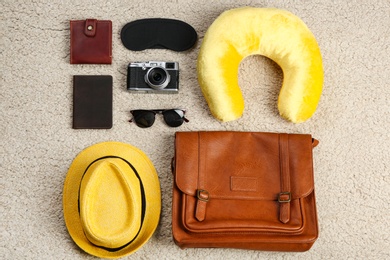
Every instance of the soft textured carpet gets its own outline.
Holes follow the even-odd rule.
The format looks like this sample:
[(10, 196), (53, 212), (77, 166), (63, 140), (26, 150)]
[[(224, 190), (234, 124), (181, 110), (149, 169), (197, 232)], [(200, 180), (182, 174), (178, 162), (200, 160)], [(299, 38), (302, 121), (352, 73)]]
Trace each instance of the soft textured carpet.
[[(112, 140), (129, 143), (143, 150), (154, 163), (160, 178), (162, 194), (162, 213), (159, 227), (150, 241), (128, 259), (363, 259), (390, 259), (390, 212), (389, 208), (390, 188), (390, 106), (390, 4), (389, 0), (341, 1), (205, 1), (166, 0), (144, 1), (27, 1), (2, 0), (0, 4), (1, 24), (1, 81), (0, 218), (0, 259), (93, 259), (74, 244), (65, 227), (62, 210), (62, 188), (68, 168), (75, 156), (84, 148), (98, 142)], [(310, 133), (321, 142), (314, 152), (315, 168), (315, 182), (320, 230), (319, 238), (310, 251), (303, 253), (286, 253), (223, 249), (179, 249), (172, 240), (171, 227), (171, 199), (172, 177), (170, 163), (173, 153), (174, 133), (178, 130), (223, 130)], [(324, 89), (317, 111), (311, 119), (301, 124), (293, 124), (282, 119), (277, 113), (277, 97), (283, 77), (279, 67), (265, 57), (251, 57), (243, 61), (240, 68), (240, 82), (246, 101), (245, 114), (240, 120), (222, 124), (211, 116), (197, 82), (196, 61), (200, 44), (208, 27), (221, 12), (239, 6), (274, 7), (286, 9), (301, 17), (316, 36), (322, 52), (325, 75)], [(153, 17), (174, 18), (192, 24), (199, 36), (199, 41), (193, 50), (181, 53), (165, 50), (129, 51), (121, 43), (119, 33), (125, 24), (136, 19)], [(72, 130), (72, 75), (113, 75), (113, 128), (109, 130)], [(86, 18), (109, 19), (113, 21), (113, 65), (69, 65), (69, 20)], [(180, 93), (176, 95), (132, 94), (126, 91), (126, 69), (129, 61), (172, 60), (180, 63)], [(159, 116), (152, 128), (142, 129), (129, 122), (129, 109), (186, 107), (190, 122), (177, 129), (168, 128)]]

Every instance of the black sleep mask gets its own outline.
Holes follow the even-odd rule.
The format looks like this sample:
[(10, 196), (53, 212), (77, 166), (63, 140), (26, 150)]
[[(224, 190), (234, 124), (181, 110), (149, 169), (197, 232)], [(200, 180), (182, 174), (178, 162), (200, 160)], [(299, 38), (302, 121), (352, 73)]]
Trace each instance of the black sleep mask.
[(130, 22), (123, 27), (121, 33), (121, 38), (122, 42), (127, 49), (134, 51), (139, 51), (147, 49), (169, 49), (175, 51), (184, 51), (193, 47), (197, 40), (197, 34), (193, 27), (186, 23), (178, 20), (158, 18), (152, 18), (150, 19), (143, 19)]

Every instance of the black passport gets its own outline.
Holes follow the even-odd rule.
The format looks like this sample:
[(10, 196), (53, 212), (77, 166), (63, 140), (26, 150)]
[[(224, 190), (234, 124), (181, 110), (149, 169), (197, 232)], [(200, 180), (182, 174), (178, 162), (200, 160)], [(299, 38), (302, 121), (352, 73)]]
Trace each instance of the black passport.
[(73, 129), (108, 129), (112, 128), (112, 114), (113, 92), (112, 87), (113, 83), (112, 76), (102, 75), (97, 76), (93, 75), (75, 75), (73, 79)]

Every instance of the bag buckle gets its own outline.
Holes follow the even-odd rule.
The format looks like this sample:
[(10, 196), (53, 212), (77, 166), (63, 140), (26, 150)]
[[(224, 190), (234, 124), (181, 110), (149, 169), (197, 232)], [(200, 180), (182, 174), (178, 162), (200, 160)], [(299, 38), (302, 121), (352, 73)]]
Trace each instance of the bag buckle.
[(202, 201), (207, 202), (209, 201), (209, 192), (206, 190), (198, 189), (197, 192), (197, 198)]
[(281, 203), (289, 203), (291, 200), (291, 192), (281, 192), (280, 194), (279, 192), (278, 198), (278, 202)]

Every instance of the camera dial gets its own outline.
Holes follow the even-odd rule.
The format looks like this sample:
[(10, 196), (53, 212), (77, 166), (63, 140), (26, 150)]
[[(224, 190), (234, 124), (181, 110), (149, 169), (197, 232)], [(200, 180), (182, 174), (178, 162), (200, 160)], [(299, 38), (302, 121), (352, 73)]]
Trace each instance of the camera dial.
[(156, 89), (162, 89), (166, 87), (169, 84), (170, 80), (170, 76), (168, 72), (162, 67), (151, 67), (147, 72), (145, 76), (145, 81), (151, 88)]

